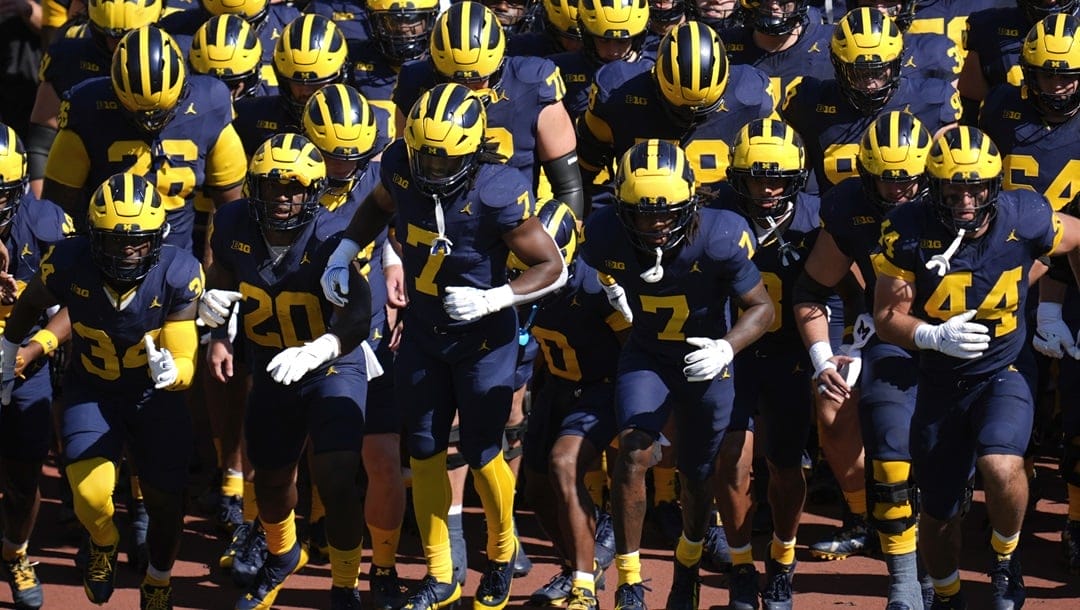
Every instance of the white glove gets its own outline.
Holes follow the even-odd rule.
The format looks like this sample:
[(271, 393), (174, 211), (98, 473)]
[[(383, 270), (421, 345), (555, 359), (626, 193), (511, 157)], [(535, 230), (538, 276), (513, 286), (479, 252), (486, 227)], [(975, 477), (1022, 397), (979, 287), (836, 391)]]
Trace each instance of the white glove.
[(1032, 343), (1036, 351), (1048, 357), (1059, 359), (1063, 357), (1066, 353), (1074, 359), (1080, 358), (1080, 351), (1075, 342), (1071, 331), (1062, 319), (1062, 307), (1061, 303), (1043, 302), (1038, 304), (1037, 313), (1037, 326)]
[(321, 277), (320, 282), (325, 298), (332, 303), (340, 307), (344, 307), (348, 301), (349, 267), (361, 251), (359, 244), (352, 240), (343, 238), (328, 260), (326, 268)]
[(604, 285), (602, 282), (601, 284), (610, 305), (616, 310), (621, 313), (628, 323), (633, 323), (633, 314), (624, 290), (619, 284)]
[(507, 308), (513, 304), (514, 294), (508, 283), (497, 288), (485, 289), (470, 287), (446, 287), (446, 294), (443, 299), (443, 306), (448, 315), (455, 320), (468, 321), (476, 320), (491, 313)]
[(169, 350), (165, 348), (158, 349), (151, 336), (148, 334), (143, 337), (146, 350), (150, 376), (155, 385), (155, 389), (164, 389), (175, 383), (178, 373), (174, 359)]
[(980, 357), (989, 346), (989, 329), (985, 325), (971, 322), (977, 312), (973, 310), (968, 310), (951, 318), (944, 323), (935, 325), (926, 323), (921, 324), (915, 329), (914, 342), (919, 349), (933, 349), (953, 357), (963, 359), (974, 359)]
[(15, 371), (19, 345), (11, 342), (4, 338), (0, 338), (0, 405), (6, 406), (10, 404), (15, 381)]
[(684, 356), (684, 363), (688, 365), (682, 370), (688, 381), (695, 382), (711, 380), (733, 361), (734, 353), (730, 344), (725, 339), (713, 339), (705, 337), (689, 337), (685, 340), (690, 345), (700, 348)]
[(285, 349), (275, 356), (266, 367), (267, 371), (275, 381), (284, 385), (288, 385), (301, 379), (307, 374), (340, 355), (340, 340), (332, 334), (324, 334), (301, 347), (292, 347)]
[(198, 322), (205, 327), (215, 328), (225, 323), (230, 318), (233, 304), (242, 299), (244, 295), (240, 292), (216, 289), (209, 289), (204, 292), (198, 303)]

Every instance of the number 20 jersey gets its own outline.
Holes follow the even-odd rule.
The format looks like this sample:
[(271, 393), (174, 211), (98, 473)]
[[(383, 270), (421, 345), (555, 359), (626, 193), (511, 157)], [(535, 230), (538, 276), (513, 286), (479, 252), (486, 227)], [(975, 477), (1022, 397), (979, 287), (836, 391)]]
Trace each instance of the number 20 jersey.
[(988, 374), (1013, 364), (1025, 347), (1026, 327), (1024, 307), (1028, 292), (1028, 273), (1035, 259), (1050, 252), (1062, 238), (1062, 226), (1043, 197), (1028, 191), (1001, 191), (996, 206), (996, 214), (985, 234), (974, 240), (965, 239), (949, 261), (949, 271), (942, 278), (925, 264), (950, 246), (956, 234), (940, 221), (933, 205), (925, 201), (900, 206), (889, 213), (881, 226), (881, 252), (873, 256), (877, 275), (896, 278), (916, 285), (916, 295), (911, 309), (912, 315), (932, 323), (941, 323), (967, 310), (978, 310), (973, 322), (987, 326), (991, 337), (989, 347), (980, 358), (969, 360), (957, 359), (936, 351), (924, 351), (920, 358), (920, 368), (925, 371), (949, 371), (965, 375)]

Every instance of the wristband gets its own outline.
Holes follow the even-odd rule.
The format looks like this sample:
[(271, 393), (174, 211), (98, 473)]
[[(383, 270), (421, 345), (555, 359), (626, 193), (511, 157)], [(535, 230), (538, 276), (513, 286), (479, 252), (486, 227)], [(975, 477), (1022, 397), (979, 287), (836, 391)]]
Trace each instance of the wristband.
[(59, 346), (59, 341), (55, 334), (47, 329), (42, 328), (31, 337), (30, 341), (39, 343), (43, 348), (45, 356), (48, 356), (54, 352)]

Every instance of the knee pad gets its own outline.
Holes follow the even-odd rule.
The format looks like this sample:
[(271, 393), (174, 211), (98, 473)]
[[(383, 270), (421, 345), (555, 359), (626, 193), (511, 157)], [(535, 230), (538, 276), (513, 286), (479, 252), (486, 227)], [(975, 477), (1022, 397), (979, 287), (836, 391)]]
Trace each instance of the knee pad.
[(1066, 440), (1060, 464), (1060, 473), (1062, 478), (1068, 484), (1076, 486), (1080, 486), (1080, 443), (1080, 437), (1074, 437)]
[(874, 460), (872, 470), (868, 469), (867, 497), (868, 505), (868, 521), (880, 532), (887, 534), (901, 534), (916, 525), (916, 518), (913, 508), (914, 495), (910, 478), (910, 463), (899, 461), (880, 461)]
[(513, 426), (507, 426), (504, 431), (504, 457), (507, 461), (515, 459), (519, 457), (523, 454), (524, 444), (524, 438), (528, 422), (527, 417), (520, 424)]

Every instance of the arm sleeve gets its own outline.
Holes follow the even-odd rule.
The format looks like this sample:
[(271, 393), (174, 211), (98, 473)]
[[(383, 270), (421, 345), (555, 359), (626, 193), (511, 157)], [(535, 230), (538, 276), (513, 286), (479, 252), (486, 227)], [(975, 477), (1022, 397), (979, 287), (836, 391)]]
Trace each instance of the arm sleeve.
[(195, 368), (195, 357), (199, 342), (195, 319), (190, 320), (166, 320), (162, 328), (158, 345), (169, 350), (173, 357), (177, 372), (176, 382), (166, 388), (169, 391), (181, 391), (189, 388), (193, 380)]

